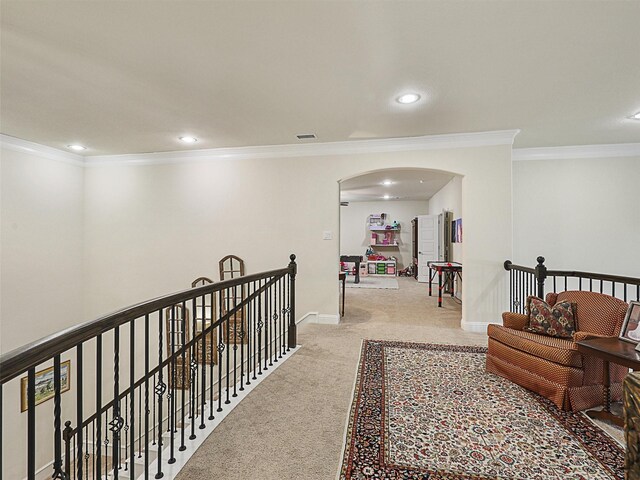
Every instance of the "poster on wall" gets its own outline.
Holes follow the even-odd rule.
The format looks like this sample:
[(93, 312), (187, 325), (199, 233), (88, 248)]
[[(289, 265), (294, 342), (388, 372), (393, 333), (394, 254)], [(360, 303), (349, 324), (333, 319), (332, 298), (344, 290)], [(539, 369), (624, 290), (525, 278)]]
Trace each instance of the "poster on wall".
[(451, 235), (452, 243), (462, 243), (462, 219), (460, 218), (451, 222)]

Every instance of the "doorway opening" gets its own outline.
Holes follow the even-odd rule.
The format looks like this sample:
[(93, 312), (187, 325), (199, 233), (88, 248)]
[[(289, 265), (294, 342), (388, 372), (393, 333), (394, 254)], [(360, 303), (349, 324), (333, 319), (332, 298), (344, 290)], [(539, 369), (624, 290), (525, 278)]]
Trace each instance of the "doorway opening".
[[(397, 276), (410, 277), (428, 287), (432, 276), (429, 262), (440, 261), (463, 263), (462, 237), (453, 237), (452, 227), (457, 219), (461, 226), (462, 210), (462, 176), (452, 172), (438, 170), (414, 168), (394, 168), (371, 171), (340, 181), (340, 222), (339, 239), (341, 262), (341, 273), (345, 273), (347, 286), (362, 288), (397, 288)], [(453, 301), (461, 301), (461, 283), (457, 277), (444, 287), (453, 293)], [(355, 262), (361, 257), (359, 265)]]

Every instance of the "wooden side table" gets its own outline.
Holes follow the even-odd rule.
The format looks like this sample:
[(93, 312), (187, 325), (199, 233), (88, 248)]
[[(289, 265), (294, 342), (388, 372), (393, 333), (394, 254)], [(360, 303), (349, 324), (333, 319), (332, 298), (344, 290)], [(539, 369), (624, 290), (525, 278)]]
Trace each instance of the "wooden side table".
[(586, 413), (592, 418), (609, 421), (623, 428), (624, 423), (622, 418), (616, 415), (611, 412), (609, 364), (611, 362), (636, 370), (640, 369), (640, 352), (635, 351), (635, 345), (629, 342), (624, 341), (616, 337), (601, 337), (597, 338), (575, 342), (580, 353), (597, 357), (603, 360), (603, 410), (599, 411), (590, 410)]

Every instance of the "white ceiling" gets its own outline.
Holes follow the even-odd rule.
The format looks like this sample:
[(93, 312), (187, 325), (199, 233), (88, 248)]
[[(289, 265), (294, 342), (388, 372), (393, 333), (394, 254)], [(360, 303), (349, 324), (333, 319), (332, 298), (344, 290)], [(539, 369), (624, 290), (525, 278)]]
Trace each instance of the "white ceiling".
[[(295, 144), (295, 134), (314, 132), (322, 142), (513, 129), (521, 129), (514, 146), (529, 147), (640, 142), (640, 122), (625, 118), (640, 110), (640, 1), (616, 2), (521, 1), (483, 2), (462, 1), (382, 2), (227, 2), (178, 0), (158, 2), (133, 1), (1, 0), (1, 133), (58, 148), (77, 142), (88, 146), (87, 155), (134, 153), (256, 145)], [(424, 100), (404, 107), (393, 99), (406, 90), (419, 92)], [(189, 132), (200, 140), (193, 146), (180, 145), (176, 137)]]
[[(340, 185), (340, 200), (350, 202), (373, 201), (399, 201), (418, 200), (425, 201), (429, 199), (450, 181), (454, 175), (438, 171), (432, 171), (424, 169), (392, 169), (383, 171), (378, 171), (342, 181)], [(392, 185), (382, 185), (385, 180), (391, 181)], [(383, 195), (389, 195), (391, 199), (385, 200)]]

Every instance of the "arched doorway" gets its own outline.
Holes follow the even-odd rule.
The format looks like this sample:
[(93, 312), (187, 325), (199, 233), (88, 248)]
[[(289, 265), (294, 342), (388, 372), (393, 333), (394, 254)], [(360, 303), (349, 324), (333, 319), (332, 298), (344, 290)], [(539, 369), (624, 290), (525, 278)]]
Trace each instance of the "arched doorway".
[[(447, 171), (423, 168), (388, 168), (365, 172), (340, 180), (340, 224), (339, 235), (341, 259), (363, 257), (360, 272), (360, 285), (355, 285), (356, 281), (352, 264), (341, 264), (341, 268), (348, 272), (348, 286), (363, 288), (397, 288), (398, 283), (394, 278), (399, 274), (412, 277), (422, 282), (429, 282), (429, 274), (426, 260), (444, 260), (463, 263), (462, 238), (451, 244), (451, 219), (462, 219), (462, 175)], [(451, 293), (456, 295), (451, 301), (461, 302), (461, 281), (450, 283)], [(420, 238), (430, 224), (432, 229), (428, 232), (435, 237), (423, 243)], [(422, 252), (418, 245), (432, 245), (435, 250)], [(425, 295), (428, 287), (425, 283)]]

